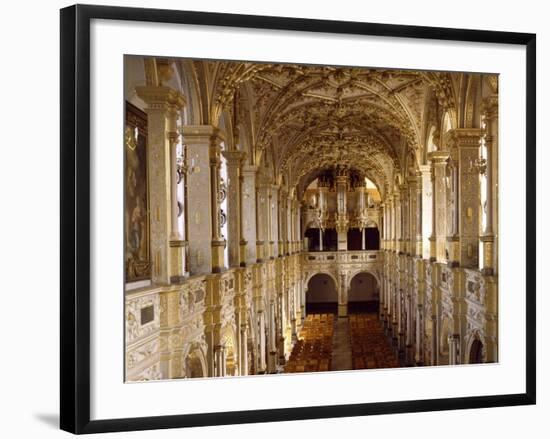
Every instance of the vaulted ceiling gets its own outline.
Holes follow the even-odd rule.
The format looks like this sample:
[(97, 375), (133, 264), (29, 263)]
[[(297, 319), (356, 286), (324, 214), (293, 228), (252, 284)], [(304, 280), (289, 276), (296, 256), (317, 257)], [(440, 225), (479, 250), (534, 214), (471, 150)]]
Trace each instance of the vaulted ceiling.
[(228, 114), (232, 125), (249, 132), (238, 134), (249, 136), (249, 143), (253, 145), (256, 161), (270, 160), (275, 174), (283, 176), (291, 187), (305, 187), (322, 169), (339, 164), (351, 165), (365, 174), (381, 189), (391, 181), (396, 170), (404, 168), (408, 159), (423, 145), (423, 122), (434, 105), (444, 108), (452, 106), (453, 96), (451, 75), (445, 73), (346, 67), (206, 61), (192, 61), (196, 78), (205, 78), (198, 84), (202, 94), (208, 96), (209, 120), (216, 122)]

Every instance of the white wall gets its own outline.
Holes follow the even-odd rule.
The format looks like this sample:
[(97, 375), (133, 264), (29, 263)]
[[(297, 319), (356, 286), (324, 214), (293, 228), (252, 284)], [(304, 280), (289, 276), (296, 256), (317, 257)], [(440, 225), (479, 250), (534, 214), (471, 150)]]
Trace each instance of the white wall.
[[(57, 430), (58, 398), (58, 352), (59, 193), (58, 112), (59, 81), (58, 58), (59, 36), (58, 8), (68, 5), (69, 1), (47, 1), (7, 2), (0, 18), (3, 60), (0, 78), (2, 85), (2, 158), (0, 162), (0, 184), (2, 200), (2, 249), (0, 259), (3, 274), (2, 293), (4, 312), (0, 323), (2, 331), (2, 362), (0, 362), (2, 419), (0, 431), (4, 437), (39, 437), (45, 439), (70, 436)], [(86, 3), (197, 10), (409, 24), (533, 32), (538, 32), (538, 137), (539, 195), (538, 224), (548, 224), (550, 204), (546, 202), (550, 188), (550, 173), (542, 172), (544, 164), (550, 161), (547, 130), (549, 114), (542, 102), (550, 102), (549, 83), (541, 80), (549, 77), (550, 30), (545, 2), (530, 0), (506, 3), (497, 1), (462, 0), (454, 4), (437, 0), (418, 2), (403, 0), (389, 2), (359, 2), (351, 0), (308, 2), (289, 0), (262, 2), (247, 0), (158, 1), (88, 0)], [(513, 438), (536, 432), (540, 438), (548, 431), (550, 406), (550, 380), (539, 374), (539, 400), (538, 406), (316, 420), (310, 421), (245, 425), (102, 435), (107, 438), (181, 438), (182, 434), (194, 438), (240, 437), (244, 438), (316, 438), (369, 436), (375, 438), (408, 437), (460, 439), (478, 437)], [(539, 371), (548, 370), (549, 320), (540, 318), (549, 305), (541, 293), (550, 289), (549, 281), (539, 276), (538, 294), (539, 330)], [(549, 262), (541, 250), (550, 245), (547, 231), (538, 227), (539, 274)]]

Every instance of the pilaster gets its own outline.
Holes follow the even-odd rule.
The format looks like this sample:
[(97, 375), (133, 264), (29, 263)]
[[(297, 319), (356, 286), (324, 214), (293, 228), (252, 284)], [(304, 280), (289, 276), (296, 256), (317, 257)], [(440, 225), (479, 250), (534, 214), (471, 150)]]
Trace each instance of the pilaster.
[(137, 95), (147, 103), (148, 135), (148, 187), (150, 203), (150, 246), (152, 266), (152, 279), (154, 283), (168, 284), (177, 279), (183, 274), (184, 270), (183, 264), (179, 269), (172, 259), (173, 251), (170, 246), (170, 240), (180, 241), (182, 237), (177, 234), (177, 202), (175, 180), (176, 167), (175, 152), (175, 146), (177, 142), (177, 132), (176, 123), (178, 111), (185, 105), (184, 97), (178, 92), (166, 86), (147, 86), (136, 87)]

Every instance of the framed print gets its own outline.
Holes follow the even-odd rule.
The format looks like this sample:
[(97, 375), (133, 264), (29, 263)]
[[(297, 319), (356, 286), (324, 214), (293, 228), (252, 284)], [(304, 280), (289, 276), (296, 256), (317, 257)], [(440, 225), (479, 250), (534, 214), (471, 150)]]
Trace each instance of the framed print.
[(195, 12), (77, 5), (61, 10), (61, 428), (74, 433), (86, 433), (535, 404), (535, 38), (533, 34)]

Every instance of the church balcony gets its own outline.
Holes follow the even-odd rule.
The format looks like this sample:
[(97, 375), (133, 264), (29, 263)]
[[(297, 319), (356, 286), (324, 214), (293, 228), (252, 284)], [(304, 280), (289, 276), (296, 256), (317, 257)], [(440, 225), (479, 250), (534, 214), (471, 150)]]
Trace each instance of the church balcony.
[(362, 251), (350, 251), (306, 252), (304, 254), (304, 263), (313, 265), (317, 264), (344, 263), (379, 263), (382, 259), (382, 252), (378, 250), (366, 250)]

